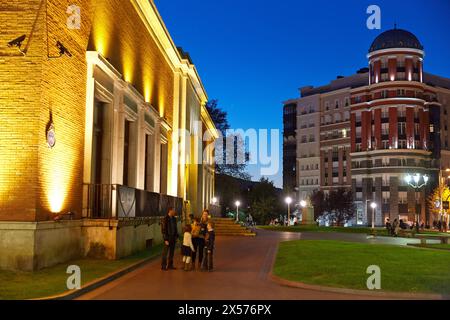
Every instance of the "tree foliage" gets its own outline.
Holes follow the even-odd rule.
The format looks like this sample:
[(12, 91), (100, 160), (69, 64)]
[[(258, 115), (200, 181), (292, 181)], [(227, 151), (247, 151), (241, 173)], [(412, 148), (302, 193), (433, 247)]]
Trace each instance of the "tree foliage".
[(267, 178), (262, 177), (257, 185), (250, 191), (249, 198), (251, 204), (250, 208), (250, 212), (253, 217), (255, 222), (259, 224), (268, 224), (271, 219), (278, 217), (281, 210), (280, 206), (280, 202), (277, 196), (277, 191), (274, 183)]
[(215, 155), (216, 159), (216, 173), (229, 175), (240, 179), (250, 180), (250, 175), (245, 171), (249, 158), (249, 154), (245, 150), (245, 142), (241, 136), (236, 134), (230, 134), (227, 132), (230, 128), (228, 121), (226, 112), (219, 108), (218, 104), (218, 100), (211, 100), (206, 103), (206, 107), (216, 127), (221, 135), (216, 141), (215, 147), (216, 153)]
[(310, 199), (311, 203), (314, 208), (314, 220), (316, 220), (322, 215), (325, 210), (325, 195), (323, 191), (321, 190), (313, 190), (315, 191), (311, 194)]
[[(433, 191), (429, 196), (427, 200), (428, 200), (428, 205), (430, 212), (436, 216), (440, 214), (441, 197), (442, 197), (442, 201), (450, 201), (450, 189), (449, 187), (445, 185), (441, 185), (441, 186), (436, 187)], [(439, 207), (435, 206), (437, 201), (439, 203)], [(443, 210), (445, 211), (443, 212), (447, 211), (449, 210)]]
[(320, 216), (329, 220), (339, 225), (343, 225), (347, 221), (351, 220), (355, 216), (356, 210), (353, 200), (353, 195), (351, 191), (344, 188), (340, 188), (336, 190), (331, 190), (328, 194), (324, 194), (323, 191), (315, 191), (311, 197), (311, 201), (314, 207), (315, 211), (315, 218)]

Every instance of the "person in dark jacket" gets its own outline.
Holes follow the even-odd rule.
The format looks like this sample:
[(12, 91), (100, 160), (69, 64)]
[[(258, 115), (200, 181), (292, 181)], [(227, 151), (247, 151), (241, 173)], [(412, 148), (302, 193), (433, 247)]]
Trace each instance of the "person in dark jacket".
[(213, 256), (215, 245), (215, 235), (214, 226), (213, 222), (209, 222), (207, 226), (208, 231), (206, 236), (205, 247), (204, 252), (205, 250), (202, 269), (205, 271), (209, 271), (209, 272), (213, 271)]
[(393, 234), (392, 229), (391, 223), (389, 218), (387, 218), (385, 224), (385, 225), (387, 232), (388, 235), (392, 235)]
[(162, 262), (161, 269), (166, 270), (170, 269), (175, 270), (173, 262), (175, 247), (178, 236), (176, 213), (174, 209), (170, 208), (167, 215), (162, 219), (161, 226), (161, 230), (164, 241), (164, 245), (162, 253)]

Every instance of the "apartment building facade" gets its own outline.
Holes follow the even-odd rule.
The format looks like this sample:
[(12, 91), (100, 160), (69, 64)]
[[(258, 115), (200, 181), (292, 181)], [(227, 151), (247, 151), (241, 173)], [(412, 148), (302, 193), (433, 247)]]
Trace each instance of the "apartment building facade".
[[(428, 222), (434, 218), (428, 214), (426, 197), (438, 183), (439, 170), (448, 167), (449, 161), (448, 120), (450, 80), (423, 71), (424, 51), (418, 39), (408, 31), (393, 29), (380, 34), (371, 44), (368, 56), (368, 68), (362, 68), (353, 75), (345, 77), (339, 76), (328, 84), (320, 87), (304, 87), (300, 89), (300, 98), (288, 100), (290, 104), (297, 102), (297, 172), (298, 198), (302, 200), (318, 189), (328, 192), (334, 188), (344, 187), (353, 191), (357, 214), (352, 224), (371, 224), (372, 210), (369, 206), (372, 201), (377, 203), (374, 224), (382, 226), (387, 218), (414, 221), (418, 212), (421, 220)], [(430, 178), (428, 185), (417, 192), (406, 184), (404, 176), (415, 173), (427, 174)], [(318, 106), (316, 120), (319, 129), (309, 132), (305, 127), (311, 115), (306, 111), (311, 106)], [(305, 156), (311, 149), (319, 152), (319, 166), (311, 172), (311, 163), (313, 159)], [(305, 177), (320, 176), (318, 185), (305, 185)], [(309, 134), (316, 134), (312, 144)]]

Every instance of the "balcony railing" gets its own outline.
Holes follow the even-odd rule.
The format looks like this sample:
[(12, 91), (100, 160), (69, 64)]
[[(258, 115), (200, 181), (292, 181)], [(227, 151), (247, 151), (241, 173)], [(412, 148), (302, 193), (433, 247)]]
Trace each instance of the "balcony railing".
[(84, 194), (85, 198), (84, 205), (84, 216), (91, 219), (111, 219), (120, 220), (144, 218), (159, 217), (166, 215), (169, 208), (174, 208), (178, 216), (181, 216), (183, 208), (183, 199), (166, 195), (114, 184), (84, 184)]

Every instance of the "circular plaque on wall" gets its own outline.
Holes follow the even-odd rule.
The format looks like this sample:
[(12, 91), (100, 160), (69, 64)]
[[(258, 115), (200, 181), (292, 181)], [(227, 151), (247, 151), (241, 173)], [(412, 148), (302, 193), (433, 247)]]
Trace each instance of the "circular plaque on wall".
[(55, 146), (56, 142), (56, 136), (54, 127), (53, 123), (48, 127), (46, 135), (47, 143), (50, 148), (52, 148)]

